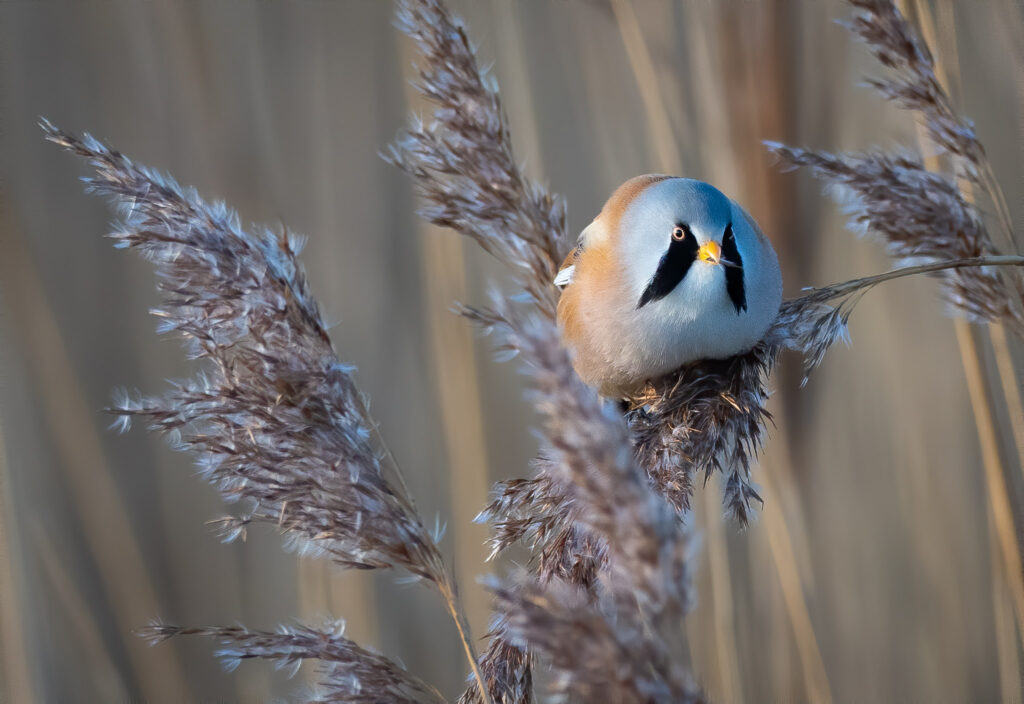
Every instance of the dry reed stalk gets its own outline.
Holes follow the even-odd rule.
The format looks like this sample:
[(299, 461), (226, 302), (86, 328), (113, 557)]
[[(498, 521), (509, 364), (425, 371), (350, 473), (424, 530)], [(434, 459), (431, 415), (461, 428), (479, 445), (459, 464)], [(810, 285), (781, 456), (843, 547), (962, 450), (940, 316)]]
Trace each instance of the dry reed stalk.
[(800, 580), (796, 557), (785, 519), (781, 512), (783, 505), (769, 477), (765, 477), (761, 484), (768, 506), (763, 513), (763, 520), (769, 528), (766, 532), (772, 557), (780, 583), (788, 619), (793, 631), (800, 658), (806, 696), (808, 701), (827, 703), (832, 701), (831, 689)]
[[(488, 483), (487, 460), (482, 420), (483, 412), (477, 380), (477, 362), (471, 333), (461, 321), (447, 314), (452, 301), (466, 299), (465, 259), (462, 240), (443, 237), (429, 224), (421, 223), (418, 228), (422, 235), (421, 267), (424, 273), (426, 292), (424, 314), (427, 318), (440, 412), (449, 477), (447, 482), (455, 548), (454, 565), (459, 583), (464, 586), (463, 601), (469, 622), (479, 622), (488, 613), (485, 592), (475, 584), (479, 566), (485, 561), (484, 532), (473, 523), (478, 507), (486, 501)], [(407, 82), (406, 100), (418, 112), (424, 102), (418, 92)], [(403, 64), (411, 64), (414, 58), (406, 45), (398, 45)]]
[(994, 576), (992, 583), (993, 618), (1002, 701), (1011, 704), (1022, 701), (1020, 658), (1013, 596), (1008, 586), (1005, 563), (999, 550), (999, 542), (991, 512), (987, 516), (988, 541), (990, 548), (990, 559)]
[(94, 681), (90, 690), (97, 693), (99, 699), (109, 701), (129, 701), (131, 697), (117, 666), (118, 653), (110, 648), (103, 638), (103, 627), (96, 609), (92, 607), (69, 570), (66, 556), (60, 554), (59, 545), (47, 528), (38, 521), (33, 521), (35, 525), (33, 544), (33, 554), (37, 556), (60, 613), (62, 623), (67, 630), (63, 637), (71, 639), (87, 659), (89, 672)]
[[(483, 420), (484, 412), (478, 381), (478, 363), (471, 330), (447, 311), (452, 301), (465, 299), (467, 294), (464, 248), (463, 240), (441, 236), (436, 227), (420, 222), (418, 226), (421, 236), (421, 268), (424, 273), (426, 294), (424, 313), (427, 320), (436, 382), (435, 387), (439, 400), (448, 471), (449, 506), (455, 554), (454, 561), (458, 583), (463, 586), (466, 615), (470, 622), (481, 623), (487, 618), (488, 609), (487, 595), (476, 582), (479, 568), (486, 560), (486, 532), (474, 522), (478, 507), (486, 502), (489, 485), (488, 461)], [(406, 82), (405, 99), (416, 112), (423, 107), (423, 99), (410, 84)], [(399, 46), (403, 65), (410, 65), (414, 58), (406, 43)]]
[[(401, 6), (400, 27), (418, 43), (425, 58), (418, 87), (436, 106), (432, 122), (415, 121), (392, 148), (388, 158), (411, 175), (426, 203), (421, 212), (431, 222), (458, 230), (511, 268), (519, 294), (486, 308), (463, 307), (460, 311), (488, 332), (500, 332), (498, 349), (525, 357), (535, 381), (559, 366), (546, 350), (532, 344), (530, 326), (553, 324), (552, 270), (566, 249), (564, 213), (559, 200), (525, 179), (513, 160), (507, 126), (497, 89), (479, 71), (464, 30), (438, 0), (410, 0)], [(643, 395), (631, 400), (629, 418), (636, 455), (660, 494), (678, 509), (686, 509), (696, 473), (723, 472), (726, 505), (742, 520), (749, 514), (751, 502), (759, 498), (749, 482), (750, 463), (760, 446), (766, 419), (764, 380), (780, 349), (790, 346), (804, 354), (808, 370), (818, 364), (829, 346), (845, 336), (845, 323), (859, 294), (880, 282), (915, 273), (956, 270), (957, 274), (984, 280), (976, 269), (997, 264), (1023, 264), (1024, 259), (974, 257), (908, 268), (813, 291), (785, 304), (767, 338), (748, 354), (730, 360), (696, 363), (651, 383)], [(566, 581), (590, 593), (595, 585), (604, 585), (615, 563), (607, 551), (617, 547), (606, 524), (587, 525), (606, 508), (597, 503), (588, 514), (572, 496), (574, 484), (588, 477), (583, 466), (560, 478), (561, 465), (571, 460), (547, 448), (537, 462), (536, 478), (501, 483), (482, 516), (495, 525), (494, 551), (500, 551), (513, 542), (526, 541), (539, 579), (531, 577), (511, 591), (499, 587), (498, 595), (506, 608), (528, 606), (514, 599), (515, 590), (540, 589)], [(505, 614), (498, 620), (482, 664), (495, 700), (508, 703), (530, 695), (521, 689), (529, 680), (525, 650), (540, 616), (528, 608), (536, 619), (522, 622)], [(549, 417), (554, 407), (583, 423), (591, 417), (571, 414), (566, 406), (547, 401), (538, 407)], [(549, 634), (533, 633), (534, 643), (551, 658)], [(565, 672), (567, 687), (589, 684), (585, 673), (581, 682)], [(571, 395), (558, 397), (570, 406), (580, 400)], [(593, 449), (575, 443), (572, 448), (583, 453)], [(473, 701), (474, 694), (467, 691), (464, 701)]]
[(739, 669), (735, 617), (733, 605), (734, 594), (729, 560), (730, 556), (719, 504), (720, 498), (706, 486), (704, 492), (704, 511), (701, 535), (705, 536), (712, 584), (710, 597), (713, 615), (715, 651), (718, 677), (721, 685), (721, 701), (732, 702), (747, 701), (743, 695), (743, 681)]
[[(121, 498), (100, 440), (92, 423), (83, 420), (96, 415), (76, 375), (67, 348), (32, 261), (13, 223), (5, 222), (0, 263), (0, 282), (4, 287), (4, 299), (21, 303), (8, 308), (23, 356), (28, 362), (47, 425), (62, 431), (53, 433), (54, 448), (72, 492), (81, 508), (82, 535), (97, 566), (100, 578), (111, 601), (120, 605), (115, 611), (118, 632), (127, 635), (135, 624), (128, 619), (158, 612), (160, 604), (156, 588), (144, 567), (143, 551)], [(148, 658), (127, 643), (124, 649), (135, 670), (144, 698), (155, 699), (165, 696), (183, 700), (190, 698), (190, 688), (176, 651), (161, 659)]]
[(1001, 323), (989, 323), (988, 330), (1002, 390), (1013, 434), (1018, 464), (1024, 474), (1024, 398), (1022, 400), (1020, 380), (1017, 373), (1005, 328)]
[(1024, 618), (1024, 566), (1018, 546), (1012, 511), (999, 452), (999, 441), (996, 433), (991, 404), (985, 384), (983, 367), (978, 352), (977, 345), (970, 339), (974, 334), (965, 321), (954, 320), (966, 377), (984, 466), (989, 509), (998, 541), (1008, 587), (1010, 591), (1020, 634)]
[[(1018, 633), (1024, 638), (1024, 546), (1014, 524), (1011, 493), (1008, 489), (1006, 475), (1008, 469), (999, 451), (998, 426), (994, 423), (998, 409), (994, 397), (988, 390), (977, 337), (962, 321), (956, 320), (956, 334), (969, 390), (982, 452), (990, 514), (1002, 557), (1002, 571), (993, 564), (993, 580), (1005, 579), (1012, 598)], [(1024, 469), (1024, 433), (1024, 417), (1014, 417), (1014, 404), (1019, 413), (1021, 407), (1019, 381), (1013, 368), (1007, 339), (1002, 326), (996, 321), (990, 321), (987, 327), (1011, 421), (1018, 452), (1018, 461)], [(1003, 233), (1010, 245), (1014, 247), (1012, 227), (1001, 189), (992, 172), (990, 163), (979, 145), (983, 186), (997, 207)], [(940, 46), (930, 6), (918, 0), (914, 1), (925, 46)], [(958, 64), (942, 62), (941, 55), (934, 60), (936, 81), (944, 94), (949, 92), (950, 76), (959, 77)], [(917, 125), (919, 146), (922, 152), (926, 150), (928, 133), (925, 123), (919, 121)], [(973, 181), (966, 177), (960, 185), (969, 200), (973, 200)], [(931, 170), (942, 170), (938, 155), (929, 155), (924, 160)], [(905, 6), (909, 0), (901, 0)], [(954, 41), (947, 43), (955, 47)]]
[(517, 153), (524, 162), (524, 170), (540, 175), (546, 173), (544, 153), (539, 133), (538, 114), (535, 105), (526, 53), (527, 41), (522, 14), (532, 9), (528, 4), (498, 3), (493, 6), (496, 16), (493, 24), (501, 30), (495, 33), (496, 50), (505, 75), (502, 92), (511, 98), (506, 106), (512, 122), (516, 125), (517, 143)]
[[(245, 513), (217, 521), (226, 542), (242, 537), (252, 520), (276, 525), (296, 550), (325, 557), (344, 569), (400, 568), (435, 587), (445, 600), (473, 669), (484, 701), (488, 702), (455, 586), (432, 534), (426, 530), (392, 458), (397, 477), (388, 479), (386, 446), (373, 440), (379, 432), (354, 381), (353, 370), (339, 363), (297, 257), (301, 242), (289, 233), (246, 232), (224, 204), (206, 204), (195, 191), (136, 164), (88, 136), (81, 140), (43, 121), (47, 139), (88, 160), (97, 173), (87, 181), (91, 190), (122, 205), (122, 219), (112, 236), (118, 246), (138, 249), (155, 267), (162, 299), (160, 331), (184, 337), (189, 357), (207, 363), (194, 379), (173, 383), (164, 397), (123, 398), (114, 409), (126, 429), (132, 417), (143, 417), (179, 449), (195, 451), (202, 477), (219, 488), (225, 500), (246, 502)], [(284, 631), (276, 642), (283, 649), (291, 638), (299, 656), (323, 661), (324, 685), (335, 699), (339, 692), (371, 697), (389, 668), (394, 682), (408, 682), (412, 676), (384, 660), (367, 663), (368, 671), (352, 670), (364, 651), (305, 636), (301, 630)], [(181, 630), (154, 625), (146, 633), (173, 635)], [(258, 642), (239, 635), (239, 648)], [(382, 688), (376, 697), (389, 699), (394, 693)], [(201, 631), (225, 637), (233, 630)]]
[(763, 530), (784, 533), (783, 540), (789, 544), (795, 559), (797, 583), (802, 585), (805, 601), (814, 594), (816, 580), (812, 565), (811, 549), (808, 536), (808, 516), (803, 507), (795, 467), (796, 463), (789, 439), (784, 433), (773, 436), (770, 452), (766, 453), (759, 483), (772, 485), (766, 492), (775, 496), (780, 508), (775, 514), (781, 524), (775, 526), (772, 520), (765, 519)]
[(803, 515), (794, 516), (790, 508), (795, 499), (787, 503), (780, 492), (783, 487), (790, 487), (794, 479), (792, 473), (792, 456), (787, 438), (784, 434), (773, 439), (773, 451), (766, 454), (760, 465), (759, 482), (766, 504), (760, 515), (759, 531), (764, 531), (773, 568), (778, 579), (785, 617), (795, 642), (800, 665), (804, 695), (810, 701), (832, 701), (832, 689), (808, 606), (808, 596), (813, 593), (814, 576), (810, 566), (811, 558), (806, 539), (798, 540), (794, 533), (803, 528)]
[(612, 0), (611, 5), (644, 106), (644, 111), (648, 121), (649, 149), (656, 162), (660, 173), (682, 176), (683, 171), (679, 147), (669, 120), (669, 113), (657, 80), (659, 74), (653, 62), (632, 4), (629, 0)]
[(35, 701), (27, 654), (29, 650), (25, 637), (22, 610), (19, 606), (23, 591), (18, 582), (15, 567), (23, 565), (22, 551), (23, 539), (15, 516), (10, 487), (9, 463), (3, 427), (0, 424), (0, 684), (0, 691), (7, 701)]
[(485, 530), (473, 523), (478, 507), (486, 502), (489, 485), (488, 461), (483, 423), (483, 409), (477, 379), (477, 360), (470, 329), (446, 311), (451, 301), (465, 298), (466, 290), (462, 242), (444, 239), (436, 233), (424, 233), (422, 258), (427, 290), (426, 300), (434, 367), (449, 470), (450, 507), (458, 582), (465, 588), (464, 600), (467, 617), (474, 622), (482, 622), (488, 611), (486, 595), (475, 583), (480, 567), (486, 561)]
[[(797, 702), (806, 696), (807, 686), (801, 675), (796, 674), (799, 664), (799, 650), (794, 643), (788, 647), (772, 647), (765, 660), (769, 671), (767, 679), (770, 683), (770, 690), (775, 701), (783, 702)], [(764, 590), (772, 592), (769, 600), (768, 642), (775, 644), (796, 640), (792, 622), (786, 607), (785, 598), (777, 582), (771, 588)], [(774, 559), (769, 550), (763, 551), (750, 550), (749, 554), (752, 565), (763, 565), (763, 569), (770, 570), (774, 568)]]

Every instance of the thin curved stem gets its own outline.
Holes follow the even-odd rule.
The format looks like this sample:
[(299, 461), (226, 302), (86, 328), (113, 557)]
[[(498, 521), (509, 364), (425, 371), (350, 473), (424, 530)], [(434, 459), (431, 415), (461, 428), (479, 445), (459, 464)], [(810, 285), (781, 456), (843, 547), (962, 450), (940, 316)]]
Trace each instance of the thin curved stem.
[(818, 288), (806, 288), (801, 298), (816, 296), (824, 301), (847, 295), (856, 291), (867, 289), (884, 282), (919, 274), (954, 269), (993, 266), (1024, 266), (1024, 256), (1014, 255), (997, 255), (980, 257), (966, 258), (930, 263), (899, 268), (876, 275), (850, 280), (842, 283)]
[(473, 650), (469, 626), (464, 614), (460, 608), (454, 583), (447, 579), (437, 584), (439, 588), (458, 631), (459, 636), (469, 662), (481, 696), (482, 704), (492, 704), (479, 664)]
[[(446, 568), (441, 567), (442, 574), (437, 582), (437, 586), (445, 602), (448, 611), (454, 622), (466, 655), (479, 688), (482, 704), (492, 704), (473, 649), (468, 620), (460, 603), (454, 578), (448, 574)], [(400, 466), (376, 422), (369, 413), (369, 409), (362, 397), (357, 397), (356, 402), (365, 422), (370, 426), (376, 437), (382, 451), (401, 487), (403, 498), (415, 511), (414, 500), (406, 482)]]

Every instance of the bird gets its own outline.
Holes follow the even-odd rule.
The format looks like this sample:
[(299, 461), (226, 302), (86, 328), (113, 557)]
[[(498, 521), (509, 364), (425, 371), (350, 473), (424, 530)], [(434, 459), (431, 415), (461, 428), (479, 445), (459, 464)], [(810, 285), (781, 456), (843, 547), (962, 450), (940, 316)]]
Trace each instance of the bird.
[(556, 310), (559, 328), (579, 377), (606, 398), (624, 399), (636, 394), (649, 381), (697, 360), (724, 359), (749, 351), (762, 339), (777, 315), (782, 301), (782, 278), (776, 252), (755, 221), (740, 205), (709, 184), (699, 180), (650, 173), (630, 179), (613, 192), (596, 218), (581, 232), (577, 244), (559, 268), (554, 283), (561, 291)]

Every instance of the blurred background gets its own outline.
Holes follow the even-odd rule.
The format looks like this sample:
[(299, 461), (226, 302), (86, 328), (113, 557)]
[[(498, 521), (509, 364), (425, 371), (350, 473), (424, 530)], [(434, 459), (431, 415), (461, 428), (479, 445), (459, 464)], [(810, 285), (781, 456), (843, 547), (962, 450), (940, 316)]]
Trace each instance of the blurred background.
[[(351, 637), (396, 658), (451, 697), (460, 691), (467, 667), (437, 595), (384, 574), (347, 574), (285, 552), (273, 529), (252, 530), (246, 543), (222, 546), (204, 523), (227, 513), (215, 491), (197, 479), (189, 459), (139, 428), (118, 437), (101, 411), (119, 386), (158, 393), (167, 379), (190, 374), (177, 341), (157, 339), (148, 311), (157, 301), (149, 265), (102, 240), (112, 216), (106, 203), (82, 193), (83, 164), (41, 139), (38, 115), (74, 132), (88, 131), (134, 158), (237, 208), (244, 221), (281, 224), (310, 236), (304, 259), (342, 359), (352, 362), (425, 517), (448, 523), (444, 546), (461, 579), (475, 636), (486, 632), (488, 600), (476, 577), (507, 566), (484, 563), (486, 528), (472, 523), (493, 481), (525, 474), (536, 445), (515, 364), (492, 362), (488, 343), (447, 310), (453, 300), (480, 301), (502, 272), (471, 244), (421, 224), (407, 179), (377, 156), (420, 103), (409, 86), (414, 49), (393, 27), (390, 1), (227, 2), (10, 1), (0, 4), (0, 694), (6, 702), (269, 701), (305, 690), (309, 672), (290, 680), (264, 663), (245, 662), (234, 675), (221, 670), (210, 642), (178, 639), (151, 649), (130, 632), (155, 617), (185, 625), (241, 623), (266, 630), (286, 621), (344, 617)], [(697, 605), (687, 622), (696, 675), (714, 702), (1021, 701), (1020, 650), (1011, 599), (994, 546), (982, 453), (957, 336), (933, 281), (904, 279), (867, 294), (851, 320), (852, 346), (836, 348), (802, 390), (797, 359), (786, 359), (773, 380), (776, 425), (756, 476), (766, 500), (760, 519), (746, 531), (723, 519), (715, 482), (697, 491), (695, 523), (702, 532)], [(763, 138), (834, 150), (918, 145), (914, 121), (857, 84), (881, 68), (835, 21), (849, 12), (839, 0), (679, 2), (451, 0), (501, 85), (516, 147), (527, 172), (567, 198), (572, 232), (584, 228), (616, 185), (635, 174), (663, 171), (709, 180), (748, 207), (779, 251), (787, 293), (889, 268), (881, 246), (845, 231), (843, 215), (806, 174), (780, 174), (765, 156)], [(1020, 2), (935, 0), (904, 5), (927, 13), (940, 59), (955, 70), (954, 94), (986, 145), (1017, 222), (1023, 218), (1024, 23)], [(990, 423), (1010, 492), (1019, 490), (1020, 466), (1008, 430), (1012, 417), (999, 409)], [(998, 388), (985, 376), (981, 390), (998, 400)], [(980, 343), (983, 373), (994, 364)]]

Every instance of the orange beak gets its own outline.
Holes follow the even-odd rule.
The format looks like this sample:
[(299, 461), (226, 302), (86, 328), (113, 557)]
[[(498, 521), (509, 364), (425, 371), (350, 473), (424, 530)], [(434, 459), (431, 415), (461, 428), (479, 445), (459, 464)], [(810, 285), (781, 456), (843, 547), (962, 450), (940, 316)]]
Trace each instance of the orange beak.
[(699, 248), (697, 258), (701, 261), (712, 264), (717, 265), (721, 263), (721, 250), (719, 245), (714, 241), (708, 241)]

